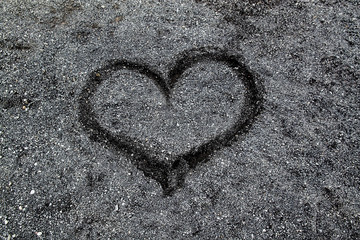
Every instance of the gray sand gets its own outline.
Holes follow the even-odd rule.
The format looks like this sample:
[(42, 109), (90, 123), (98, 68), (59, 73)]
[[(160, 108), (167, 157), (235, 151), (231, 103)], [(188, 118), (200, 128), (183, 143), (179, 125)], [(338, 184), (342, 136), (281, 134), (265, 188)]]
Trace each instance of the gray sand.
[(75, 0), (31, 1), (6, 0), (0, 3), (0, 239), (360, 239), (360, 124), (359, 49), (360, 9), (358, 1), (345, 0), (283, 1), (256, 0), (152, 1)]

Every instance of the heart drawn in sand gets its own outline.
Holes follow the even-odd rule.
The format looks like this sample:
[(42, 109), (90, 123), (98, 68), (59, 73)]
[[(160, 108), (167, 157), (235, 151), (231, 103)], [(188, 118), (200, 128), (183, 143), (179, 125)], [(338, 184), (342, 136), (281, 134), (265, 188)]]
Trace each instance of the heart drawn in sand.
[(207, 161), (215, 151), (232, 142), (237, 137), (247, 133), (261, 110), (263, 100), (262, 93), (262, 88), (254, 75), (242, 62), (240, 56), (215, 48), (201, 48), (184, 52), (172, 66), (164, 77), (152, 67), (142, 64), (121, 59), (109, 61), (106, 65), (92, 72), (81, 93), (79, 100), (79, 119), (87, 133), (93, 141), (100, 142), (116, 152), (120, 151), (128, 154), (135, 166), (147, 176), (159, 182), (164, 191), (164, 195), (170, 195), (184, 183), (185, 176), (190, 169), (194, 169), (199, 163)]

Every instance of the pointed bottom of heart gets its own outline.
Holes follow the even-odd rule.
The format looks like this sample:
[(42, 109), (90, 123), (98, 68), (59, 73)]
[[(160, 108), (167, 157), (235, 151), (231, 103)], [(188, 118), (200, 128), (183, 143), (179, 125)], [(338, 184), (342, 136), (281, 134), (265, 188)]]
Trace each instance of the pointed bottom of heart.
[(201, 148), (196, 151), (190, 152), (180, 156), (175, 156), (171, 159), (167, 159), (166, 161), (161, 161), (152, 155), (150, 154), (146, 154), (142, 151), (136, 152), (128, 152), (132, 157), (133, 162), (136, 167), (143, 172), (146, 177), (149, 177), (157, 181), (160, 185), (162, 187), (164, 196), (171, 196), (179, 189), (183, 187), (185, 180), (186, 176), (190, 170), (195, 169), (199, 164), (207, 162), (212, 154), (217, 150), (220, 149), (220, 145), (215, 146), (211, 144), (210, 146), (205, 145)]
[(137, 165), (138, 169), (142, 170), (145, 176), (153, 179), (157, 181), (161, 186), (163, 190), (163, 194), (166, 196), (171, 196), (175, 191), (183, 186), (188, 171), (192, 168), (187, 161), (180, 157), (176, 160), (175, 160), (171, 166), (166, 165), (158, 162), (154, 163), (153, 161), (150, 165), (148, 161), (143, 161)]

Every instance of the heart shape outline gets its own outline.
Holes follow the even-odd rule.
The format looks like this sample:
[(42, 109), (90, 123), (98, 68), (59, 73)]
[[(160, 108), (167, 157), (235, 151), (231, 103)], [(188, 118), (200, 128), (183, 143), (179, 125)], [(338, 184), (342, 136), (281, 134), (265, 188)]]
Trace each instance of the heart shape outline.
[[(232, 143), (238, 137), (246, 134), (261, 111), (263, 106), (263, 95), (264, 89), (255, 74), (250, 71), (241, 61), (242, 57), (218, 48), (206, 47), (188, 50), (181, 54), (175, 64), (171, 67), (167, 77), (167, 81), (158, 73), (145, 64), (141, 64), (123, 59), (117, 60), (111, 60), (103, 67), (91, 72), (88, 80), (80, 93), (79, 102), (79, 121), (83, 126), (90, 139), (103, 144), (109, 148), (126, 153), (131, 157), (133, 163), (137, 168), (143, 172), (146, 177), (150, 177), (158, 182), (161, 186), (165, 196), (172, 195), (178, 188), (182, 187), (187, 173), (190, 169), (194, 169), (200, 163), (208, 161), (212, 154), (216, 151)], [(153, 80), (161, 93), (166, 97), (167, 101), (171, 98), (171, 91), (186, 69), (191, 68), (195, 63), (214, 61), (220, 62), (226, 65), (234, 71), (239, 79), (245, 85), (245, 102), (239, 111), (235, 124), (228, 128), (221, 134), (199, 146), (196, 146), (181, 155), (174, 156), (171, 165), (158, 160), (156, 154), (139, 143), (138, 140), (125, 135), (114, 135), (108, 130), (102, 127), (97, 120), (97, 115), (92, 106), (90, 99), (97, 90), (101, 83), (107, 79), (112, 72), (126, 69), (135, 71)]]

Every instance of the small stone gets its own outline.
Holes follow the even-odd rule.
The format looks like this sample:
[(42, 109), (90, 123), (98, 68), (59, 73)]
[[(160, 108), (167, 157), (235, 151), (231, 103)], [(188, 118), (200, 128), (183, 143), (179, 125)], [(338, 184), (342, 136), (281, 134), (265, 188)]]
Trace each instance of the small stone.
[(123, 16), (119, 16), (115, 18), (115, 22), (119, 22), (123, 20)]

